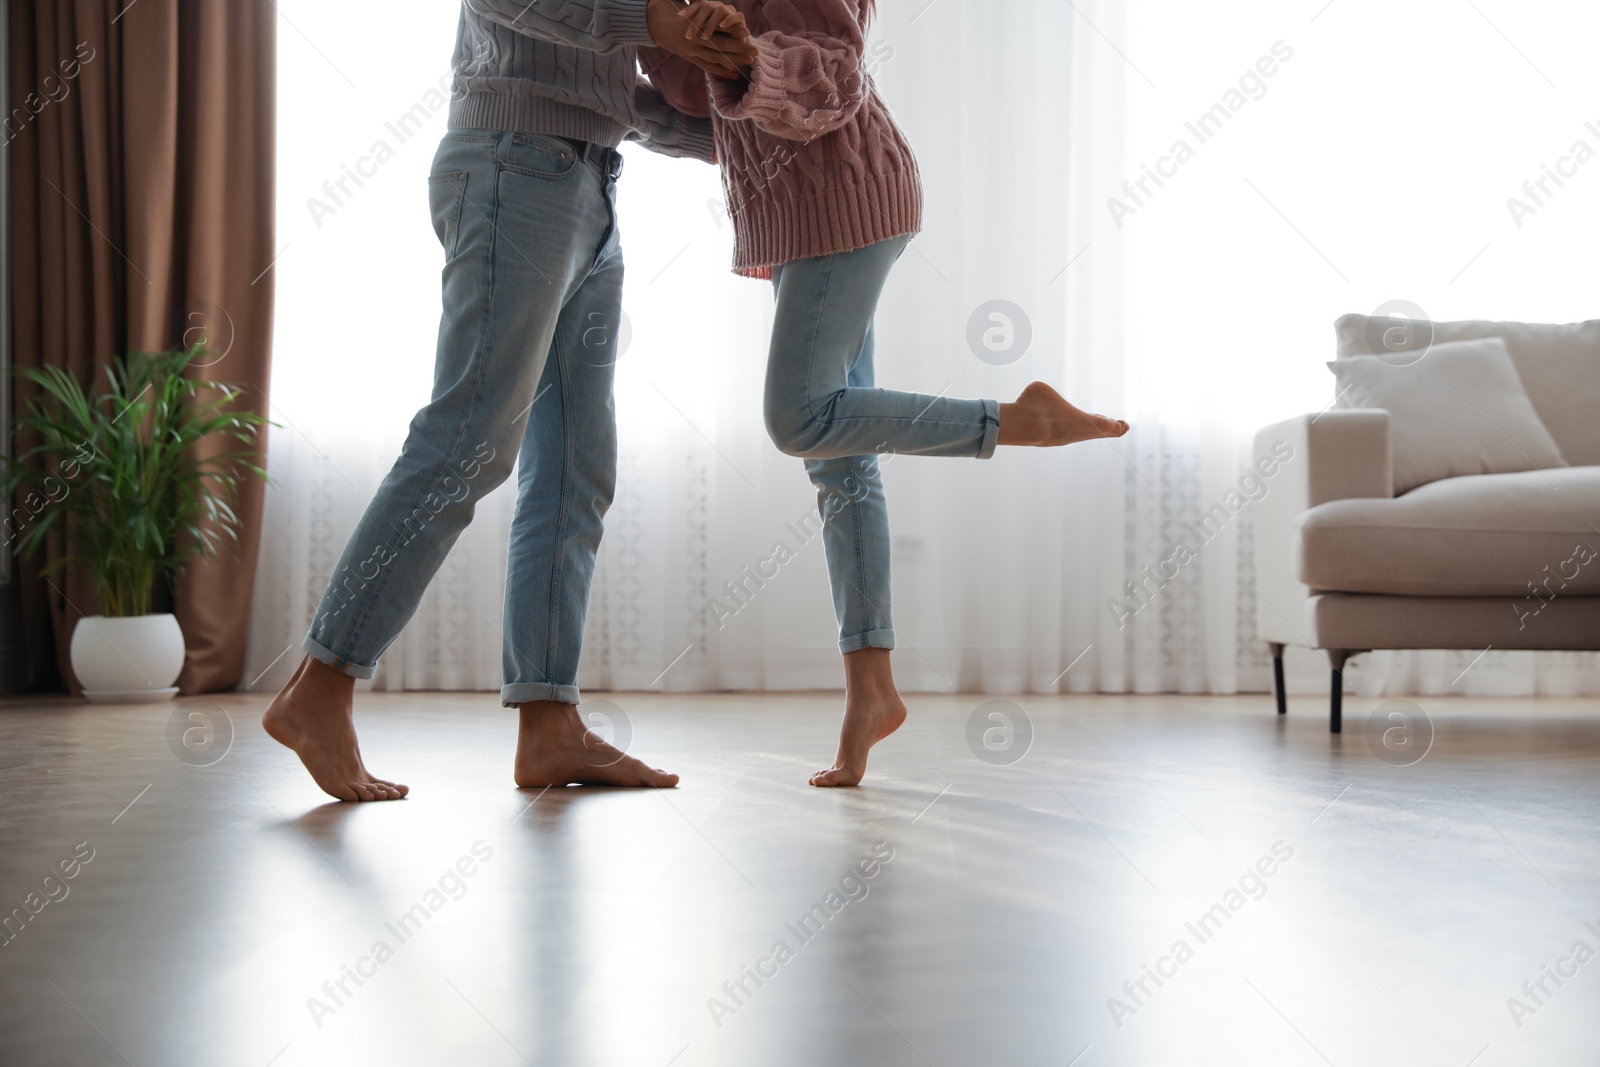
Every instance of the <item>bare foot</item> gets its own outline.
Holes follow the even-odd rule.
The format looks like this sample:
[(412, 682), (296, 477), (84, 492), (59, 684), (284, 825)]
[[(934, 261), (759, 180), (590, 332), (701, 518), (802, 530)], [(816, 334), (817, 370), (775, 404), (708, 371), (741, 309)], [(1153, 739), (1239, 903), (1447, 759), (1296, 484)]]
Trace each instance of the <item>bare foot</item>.
[(872, 697), (847, 697), (847, 705), (834, 767), (815, 773), (809, 780), (813, 786), (824, 787), (853, 786), (859, 784), (865, 773), (868, 754), (873, 745), (887, 737), (901, 726), (907, 717), (907, 708), (897, 693), (891, 691), (885, 695)]
[(318, 786), (337, 799), (348, 801), (397, 800), (408, 795), (409, 787), (376, 778), (364, 767), (352, 718), (354, 679), (307, 655), (297, 671), (264, 712), (261, 723), (270, 736), (296, 753)]
[(1044, 447), (1061, 446), (1095, 439), (1121, 437), (1130, 429), (1126, 422), (1082, 411), (1070, 403), (1048, 384), (1036, 381), (1028, 385), (1014, 403), (1000, 405), (1001, 410), (998, 444)]
[(672, 788), (680, 781), (678, 776), (649, 766), (606, 743), (584, 725), (576, 706), (552, 701), (521, 703), (519, 734), (513, 777), (518, 787), (533, 788), (574, 784), (597, 784), (629, 787)]

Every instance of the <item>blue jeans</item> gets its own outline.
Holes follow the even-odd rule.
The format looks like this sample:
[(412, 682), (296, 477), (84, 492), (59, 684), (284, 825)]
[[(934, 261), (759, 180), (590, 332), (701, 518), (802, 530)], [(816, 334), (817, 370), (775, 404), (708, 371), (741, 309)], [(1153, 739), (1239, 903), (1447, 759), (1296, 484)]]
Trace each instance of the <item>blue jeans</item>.
[(358, 679), (372, 676), (382, 653), (401, 631), (481, 499), (518, 469), (518, 498), (511, 526), (503, 630), (503, 705), (544, 700), (578, 703), (577, 672), (587, 604), (604, 515), (613, 498), (617, 450), (612, 388), (624, 272), (613, 201), (620, 160), (607, 173), (560, 138), (486, 130), (452, 130), (444, 136), (429, 181), (434, 228), (444, 249), (443, 304), (431, 401), (413, 418), (403, 449), (350, 538), (303, 643), (308, 654)]
[(842, 654), (869, 647), (895, 648), (891, 609), (889, 524), (877, 454), (989, 458), (997, 446), (1000, 412), (997, 401), (957, 399), (874, 388), (874, 314), (887, 275), (910, 240), (901, 236), (847, 253), (796, 261), (772, 269), (777, 305), (765, 387), (764, 412), (768, 435), (783, 453), (806, 458), (805, 468), (816, 490)]

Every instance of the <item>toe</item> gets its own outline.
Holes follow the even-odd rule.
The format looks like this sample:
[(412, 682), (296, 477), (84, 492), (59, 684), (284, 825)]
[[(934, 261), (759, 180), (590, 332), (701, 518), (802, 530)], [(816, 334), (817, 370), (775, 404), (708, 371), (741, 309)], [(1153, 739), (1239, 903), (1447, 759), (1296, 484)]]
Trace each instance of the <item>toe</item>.
[(375, 799), (377, 795), (373, 787), (367, 783), (358, 781), (350, 783), (350, 789), (355, 795), (353, 799), (360, 801), (371, 801)]
[(397, 798), (388, 787), (374, 780), (357, 783), (368, 792), (362, 799), (370, 801), (383, 801)]
[(646, 773), (643, 780), (644, 784), (652, 788), (671, 788), (676, 786), (680, 780), (678, 775), (655, 768), (646, 768)]
[(812, 777), (811, 784), (815, 786), (826, 788), (852, 786), (859, 784), (861, 775), (844, 768), (835, 768), (819, 772)]
[(1089, 415), (1089, 420), (1096, 433), (1105, 436), (1119, 436), (1126, 431), (1126, 423), (1097, 414)]

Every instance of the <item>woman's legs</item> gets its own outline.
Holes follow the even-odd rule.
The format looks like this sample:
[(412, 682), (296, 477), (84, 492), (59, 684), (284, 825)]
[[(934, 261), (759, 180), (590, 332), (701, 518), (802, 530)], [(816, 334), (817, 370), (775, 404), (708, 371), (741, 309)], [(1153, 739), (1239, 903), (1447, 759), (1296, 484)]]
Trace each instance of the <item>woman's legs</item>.
[[(878, 458), (871, 453), (833, 458), (807, 458), (803, 465), (818, 493), (818, 505), (835, 609), (840, 630), (839, 651), (846, 655), (865, 648), (893, 649), (894, 645), (890, 580), (891, 568), (888, 513)], [(870, 321), (865, 336), (843, 376), (843, 392), (874, 392), (874, 339)], [(777, 370), (769, 364), (769, 380)], [(783, 358), (774, 352), (773, 364)]]
[(906, 718), (907, 710), (896, 688), (892, 675), (889, 649), (867, 647), (845, 655), (846, 707), (834, 767), (812, 774), (809, 783), (821, 787), (849, 786), (859, 784), (865, 772), (868, 754), (872, 746), (899, 728)]
[(798, 261), (773, 268), (777, 305), (763, 408), (769, 435), (784, 453), (803, 457), (818, 494), (828, 565), (846, 670), (846, 710), (835, 767), (812, 776), (812, 785), (855, 785), (863, 778), (869, 748), (899, 727), (907, 714), (892, 679), (889, 652), (894, 646), (890, 596), (890, 546), (887, 510), (875, 453), (988, 458), (999, 444), (1049, 446), (1126, 433), (1127, 424), (1079, 411), (1043, 382), (1032, 383), (1014, 403), (952, 398), (875, 388), (872, 321), (887, 275), (910, 239), (903, 236), (847, 253)]
[[(834, 767), (811, 776), (812, 784), (820, 786), (855, 785), (863, 778), (869, 748), (898, 728), (906, 718), (906, 709), (894, 685), (890, 667), (890, 650), (895, 646), (891, 612), (891, 563), (887, 508), (877, 456), (864, 455), (829, 459), (806, 459), (806, 470), (818, 492), (818, 504), (823, 523), (823, 539), (832, 587), (846, 676), (846, 710)], [(870, 329), (846, 380), (848, 389), (867, 389), (873, 385), (873, 336)]]
[[(833, 459), (884, 452), (912, 455), (988, 458), (999, 441), (1000, 405), (993, 400), (970, 400), (873, 388), (870, 373), (869, 333), (883, 285), (909, 238), (900, 237), (842, 254), (803, 260), (773, 268), (777, 302), (764, 399), (764, 414), (769, 435), (782, 452), (811, 459)], [(866, 380), (851, 381), (851, 372), (865, 352), (869, 363)]]
[(894, 640), (891, 610), (889, 523), (876, 452), (893, 450), (936, 455), (988, 455), (998, 441), (998, 408), (992, 402), (951, 400), (874, 389), (872, 316), (887, 272), (905, 245), (902, 239), (844, 255), (793, 264), (774, 270), (778, 309), (767, 375), (766, 414), (770, 433), (785, 452), (806, 454), (805, 468), (815, 486), (846, 675), (846, 709), (835, 766), (811, 776), (817, 786), (856, 785), (862, 778), (871, 746), (900, 727), (907, 712), (895, 688), (889, 662)]
[(873, 388), (870, 379), (857, 385), (848, 376), (867, 340), (883, 284), (910, 238), (898, 237), (846, 253), (798, 261), (773, 268), (777, 305), (764, 399), (764, 414), (769, 435), (783, 453), (813, 459), (840, 458), (871, 453), (988, 458), (999, 444), (1050, 447), (1125, 434), (1127, 423), (1079, 410), (1044, 382), (1032, 382), (1012, 404)]

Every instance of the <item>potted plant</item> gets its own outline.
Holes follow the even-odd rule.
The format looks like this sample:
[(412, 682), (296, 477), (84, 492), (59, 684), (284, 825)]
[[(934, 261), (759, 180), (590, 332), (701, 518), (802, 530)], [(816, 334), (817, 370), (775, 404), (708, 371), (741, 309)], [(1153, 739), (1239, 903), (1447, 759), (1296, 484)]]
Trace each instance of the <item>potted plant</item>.
[[(1, 457), (0, 485), (16, 496), (4, 530), (19, 552), (34, 556), (54, 532), (67, 551), (44, 569), (46, 575), (74, 564), (82, 565), (94, 584), (103, 614), (80, 618), (71, 640), (71, 665), (89, 700), (112, 703), (171, 699), (184, 659), (184, 639), (174, 615), (151, 610), (159, 582), (169, 586), (191, 558), (215, 555), (225, 543), (237, 540), (238, 519), (230, 504), (242, 477), (267, 475), (255, 462), (258, 431), (267, 420), (254, 413), (225, 410), (242, 392), (235, 386), (184, 378), (191, 362), (203, 362), (203, 345), (188, 350), (130, 355), (120, 365), (107, 367), (101, 386), (86, 392), (72, 375), (57, 367), (18, 370), (40, 390), (18, 422), (19, 431), (32, 435), (32, 446), (15, 458)], [(197, 447), (220, 437), (223, 449), (203, 454)]]

